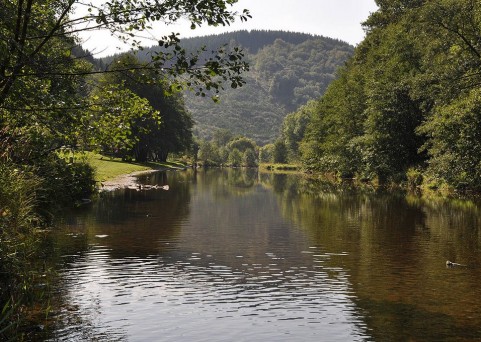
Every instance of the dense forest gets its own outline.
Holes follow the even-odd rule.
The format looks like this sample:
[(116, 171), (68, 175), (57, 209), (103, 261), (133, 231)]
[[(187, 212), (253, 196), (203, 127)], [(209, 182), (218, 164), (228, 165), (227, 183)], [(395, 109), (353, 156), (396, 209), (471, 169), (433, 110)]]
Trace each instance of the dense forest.
[[(353, 52), (353, 47), (342, 41), (325, 37), (293, 32), (252, 30), (254, 31), (240, 31), (202, 37), (189, 38), (182, 40), (182, 47), (190, 53), (203, 49), (202, 55), (205, 59), (219, 46), (241, 47), (245, 54), (245, 59), (249, 64), (249, 70), (244, 74), (245, 84), (240, 88), (233, 88), (228, 84), (224, 84), (224, 90), (218, 97), (219, 101), (213, 102), (209, 97), (200, 98), (190, 91), (185, 92), (185, 105), (193, 115), (195, 135), (202, 139), (211, 139), (216, 129), (226, 129), (235, 134), (240, 134), (255, 140), (260, 145), (273, 142), (277, 136), (283, 120), (285, 116), (310, 100), (320, 97), (325, 91), (328, 85), (335, 77), (337, 68), (343, 65)], [(137, 51), (135, 55), (142, 62), (147, 62), (160, 48), (155, 46)], [(110, 56), (97, 61), (99, 67), (111, 64), (117, 56)]]
[(324, 96), (289, 115), (284, 122), (281, 139), (287, 147), (292, 160), (300, 159), (306, 169), (348, 177), (385, 182), (391, 181), (436, 189), (440, 187), (462, 190), (481, 190), (481, 99), (479, 87), (481, 79), (481, 2), (472, 0), (454, 0), (416, 1), (390, 0), (377, 2), (379, 10), (371, 15), (364, 24), (367, 35), (363, 42), (356, 47), (354, 55), (338, 72), (336, 80), (330, 84)]

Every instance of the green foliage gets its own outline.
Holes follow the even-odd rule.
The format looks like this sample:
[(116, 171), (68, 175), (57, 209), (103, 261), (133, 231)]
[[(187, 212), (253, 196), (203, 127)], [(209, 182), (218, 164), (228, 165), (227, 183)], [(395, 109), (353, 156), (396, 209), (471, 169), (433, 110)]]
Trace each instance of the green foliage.
[(253, 140), (242, 136), (232, 137), (232, 134), (226, 130), (217, 130), (214, 139), (210, 141), (204, 140), (200, 141), (199, 146), (199, 159), (202, 165), (207, 166), (215, 166), (228, 165), (236, 167), (242, 166), (253, 167), (257, 166), (257, 146)]
[(360, 140), (364, 131), (364, 125), (365, 119), (364, 112), (366, 104), (365, 99), (363, 76), (355, 63), (351, 61), (340, 73), (339, 78), (332, 83), (321, 100), (317, 103), (316, 107), (310, 107), (313, 111), (299, 147), (301, 158), (305, 168), (313, 170), (346, 176), (351, 176), (361, 168), (362, 155), (360, 145)]
[(214, 132), (218, 129), (225, 129), (231, 132), (235, 135), (245, 135), (259, 143), (266, 143), (278, 134), (279, 129), (285, 109), (270, 96), (260, 83), (256, 82), (255, 78), (246, 74), (246, 85), (240, 89), (232, 90), (227, 90), (219, 96), (219, 101), (215, 104), (209, 99), (198, 98), (191, 94), (186, 94), (185, 99), (186, 106), (192, 114), (196, 124), (194, 130), (196, 136), (210, 140)]
[(242, 161), (243, 156), (241, 152), (236, 148), (234, 148), (234, 149), (230, 151), (228, 158), (228, 164), (233, 167), (237, 167), (242, 166)]
[(279, 163), (283, 164), (287, 163), (287, 150), (286, 146), (284, 142), (280, 140), (277, 140), (274, 145), (273, 153), (272, 158), (274, 163)]
[(411, 168), (406, 172), (407, 184), (410, 189), (415, 189), (419, 187), (423, 184), (423, 174), (422, 170), (413, 168)]
[[(105, 2), (97, 6), (83, 4), (79, 1), (47, 1), (40, 3), (32, 0), (10, 2), (2, 8), (0, 27), (1, 36), (0, 47), (1, 56), (0, 63), (0, 106), (5, 105), (11, 95), (23, 85), (24, 79), (28, 83), (34, 81), (47, 83), (53, 78), (57, 78), (61, 82), (69, 76), (78, 76), (76, 72), (60, 70), (64, 61), (72, 61), (70, 53), (76, 38), (69, 32), (96, 29), (107, 29), (114, 35), (135, 49), (140, 47), (140, 41), (136, 36), (143, 31), (151, 28), (153, 23), (166, 21), (172, 23), (182, 19), (190, 21), (192, 28), (205, 24), (213, 26), (229, 24), (238, 18), (243, 22), (251, 16), (246, 9), (240, 13), (231, 11), (230, 8), (237, 0), (221, 0), (195, 1), (187, 0), (158, 2), (154, 4), (147, 0), (117, 0)], [(170, 77), (178, 80), (176, 87), (196, 89), (199, 94), (205, 96), (206, 92), (218, 92), (222, 87), (223, 82), (229, 82), (232, 87), (240, 87), (244, 82), (240, 74), (249, 67), (243, 60), (244, 53), (237, 47), (228, 50), (221, 47), (210, 56), (201, 56), (206, 50), (201, 48), (197, 53), (187, 53), (180, 45), (178, 36), (174, 32), (170, 36), (158, 37), (159, 50), (151, 54), (149, 64), (144, 68), (164, 77)], [(87, 5), (88, 15), (76, 16), (74, 7)]]
[(308, 40), (296, 45), (285, 42), (281, 36), (273, 44), (265, 47), (255, 56), (255, 68), (262, 80), (268, 87), (270, 95), (285, 106), (289, 112), (306, 103), (311, 99), (317, 98), (324, 93), (328, 85), (335, 77), (336, 69), (352, 54), (352, 49), (349, 45), (338, 42), (334, 44), (331, 40), (320, 37)]
[(228, 142), (226, 146), (229, 150), (235, 149), (239, 150), (242, 153), (249, 149), (253, 151), (257, 148), (256, 144), (253, 140), (246, 137), (237, 137)]
[(481, 90), (473, 89), (467, 94), (448, 105), (437, 108), (433, 116), (420, 128), (421, 132), (429, 133), (431, 138), (426, 146), (431, 157), (428, 171), (439, 179), (445, 180), (456, 187), (467, 187), (481, 190)]
[(232, 132), (226, 129), (218, 129), (213, 132), (213, 137), (212, 139), (214, 143), (218, 146), (226, 146), (228, 142), (232, 140), (233, 136)]
[(269, 163), (273, 162), (273, 158), (274, 152), (275, 147), (274, 144), (268, 144), (261, 147), (260, 146), (259, 153), (259, 162), (262, 163)]
[[(417, 187), (422, 178), (460, 188), (479, 189), (481, 184), (479, 173), (479, 138), (477, 133), (480, 129), (477, 114), (480, 110), (477, 88), (481, 80), (481, 49), (477, 43), (481, 38), (479, 30), (481, 5), (477, 1), (465, 0), (455, 1), (451, 0), (419, 1), (390, 0), (378, 2), (380, 9), (366, 21), (367, 37), (356, 49), (353, 57), (340, 72), (338, 79), (332, 83), (313, 111), (299, 147), (304, 167), (345, 177), (358, 175), (364, 178), (377, 178), (380, 182), (391, 181), (400, 182), (406, 180)], [(289, 116), (284, 125), (284, 138), (291, 135), (295, 120)]]
[(111, 73), (104, 75), (100, 81), (102, 87), (116, 86), (121, 85), (149, 104), (155, 110), (140, 117), (135, 118), (129, 126), (130, 132), (135, 138), (135, 143), (127, 149), (127, 154), (136, 161), (143, 162), (147, 160), (166, 161), (169, 153), (179, 153), (189, 150), (192, 145), (192, 127), (193, 123), (190, 115), (185, 108), (181, 95), (169, 92), (172, 84), (159, 78), (154, 72), (143, 70), (144, 65), (139, 62), (136, 57), (130, 54), (123, 54), (114, 59), (109, 71), (130, 70), (127, 72)]
[(257, 165), (257, 156), (254, 150), (250, 148), (249, 148), (245, 150), (242, 159), (242, 165), (248, 167), (256, 167)]
[[(126, 89), (121, 85), (112, 85), (105, 86), (93, 93), (90, 100), (92, 104), (90, 114), (84, 120), (83, 125), (89, 128), (89, 134), (91, 138), (90, 144), (98, 146), (102, 150), (112, 152), (122, 156), (126, 156), (140, 140), (140, 136), (150, 133), (151, 127), (160, 124), (160, 114), (152, 108), (147, 100), (141, 98), (128, 89)], [(153, 125), (149, 126), (138, 125), (137, 122), (147, 120)]]
[[(35, 197), (36, 209), (43, 219), (48, 219), (60, 206), (72, 206), (77, 201), (90, 196), (94, 190), (94, 170), (82, 160), (78, 160), (74, 163), (57, 151), (55, 138), (49, 135), (49, 131), (36, 126), (32, 127), (10, 131), (0, 131), (0, 150), (4, 152), (0, 157), (1, 161), (6, 161), (39, 182), (39, 186), (32, 189), (32, 193)], [(51, 150), (46, 150), (45, 146), (52, 146)]]
[(297, 161), (299, 158), (299, 144), (304, 136), (307, 125), (309, 121), (316, 111), (317, 105), (317, 101), (312, 100), (305, 105), (301, 107), (295, 112), (287, 115), (284, 120), (282, 126), (282, 138), (286, 145), (289, 161)]
[(34, 267), (36, 259), (39, 255), (39, 240), (35, 230), (39, 228), (40, 220), (36, 212), (37, 203), (35, 193), (41, 185), (40, 180), (33, 174), (19, 169), (11, 163), (0, 160), (0, 301), (1, 305), (0, 312), (0, 339), (7, 340), (14, 337), (19, 339), (21, 335), (17, 330), (24, 305), (30, 305), (35, 297), (35, 279), (43, 275)]
[(219, 155), (219, 151), (217, 145), (214, 144), (208, 141), (203, 141), (200, 143), (199, 154), (199, 159), (204, 166), (219, 166), (222, 162)]
[(67, 160), (59, 158), (57, 155), (52, 153), (33, 168), (34, 172), (42, 178), (42, 187), (37, 193), (40, 203), (46, 209), (45, 213), (50, 213), (52, 208), (59, 209), (65, 206), (72, 206), (76, 205), (84, 199), (88, 199), (95, 190), (95, 173), (92, 167), (84, 160), (78, 160), (71, 164)]

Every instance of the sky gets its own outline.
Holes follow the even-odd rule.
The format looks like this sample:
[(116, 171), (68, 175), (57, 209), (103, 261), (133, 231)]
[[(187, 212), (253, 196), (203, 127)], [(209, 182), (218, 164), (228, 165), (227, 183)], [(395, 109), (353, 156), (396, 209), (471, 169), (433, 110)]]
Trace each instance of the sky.
[[(320, 35), (345, 41), (355, 46), (363, 40), (364, 34), (361, 24), (372, 12), (376, 11), (377, 7), (374, 0), (239, 0), (234, 8), (240, 12), (245, 8), (251, 12), (252, 18), (242, 24), (239, 20), (230, 26), (224, 27), (212, 27), (204, 26), (191, 31), (189, 23), (185, 22), (168, 25), (157, 25), (147, 34), (153, 38), (160, 37), (175, 32), (181, 33), (181, 37), (190, 37), (214, 34), (231, 31), (259, 29), (266, 30), (282, 30)], [(91, 32), (87, 35), (81, 37), (84, 42), (83, 46), (95, 53), (99, 57), (115, 53), (127, 49), (112, 38), (108, 32)], [(155, 45), (155, 40), (145, 42), (146, 46)]]

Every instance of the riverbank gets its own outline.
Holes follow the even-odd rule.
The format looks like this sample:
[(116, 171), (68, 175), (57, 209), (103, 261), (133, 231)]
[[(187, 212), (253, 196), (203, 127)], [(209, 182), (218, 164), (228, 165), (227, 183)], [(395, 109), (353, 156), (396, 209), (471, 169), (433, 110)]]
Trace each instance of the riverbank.
[(103, 156), (99, 154), (87, 153), (85, 157), (87, 161), (95, 170), (95, 180), (100, 191), (110, 191), (123, 188), (135, 187), (137, 183), (137, 177), (143, 175), (166, 170), (175, 170), (184, 169), (188, 166), (184, 164), (175, 162), (155, 162), (139, 163), (122, 161), (120, 158), (112, 158)]
[(100, 183), (99, 191), (111, 191), (124, 188), (132, 188), (137, 186), (137, 177), (143, 175), (150, 174), (156, 172), (167, 170), (172, 168), (163, 167), (159, 167), (159, 168), (143, 170), (117, 176), (114, 178)]

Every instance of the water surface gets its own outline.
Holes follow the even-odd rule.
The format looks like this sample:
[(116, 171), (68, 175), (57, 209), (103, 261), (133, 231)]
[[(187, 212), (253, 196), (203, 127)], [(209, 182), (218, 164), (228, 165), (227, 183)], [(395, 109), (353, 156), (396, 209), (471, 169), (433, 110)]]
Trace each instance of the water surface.
[[(355, 191), (347, 186), (335, 191), (324, 185), (296, 176), (260, 174), (253, 170), (189, 170), (160, 173), (141, 179), (144, 183), (170, 186), (170, 190), (135, 191), (126, 189), (104, 194), (99, 201), (68, 216), (55, 237), (60, 275), (57, 317), (51, 340), (70, 341), (378, 341), (481, 339), (481, 294), (480, 209), (476, 203), (461, 201), (423, 201), (411, 195)], [(447, 259), (467, 264), (467, 268), (447, 269), (444, 264)]]

